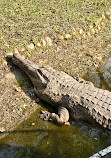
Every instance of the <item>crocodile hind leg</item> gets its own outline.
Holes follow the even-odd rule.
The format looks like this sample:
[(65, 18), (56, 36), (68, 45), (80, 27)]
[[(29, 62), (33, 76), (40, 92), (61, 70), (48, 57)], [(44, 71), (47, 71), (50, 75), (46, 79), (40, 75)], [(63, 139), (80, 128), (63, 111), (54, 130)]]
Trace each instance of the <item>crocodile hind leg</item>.
[(50, 120), (51, 119), (59, 124), (71, 125), (70, 124), (68, 121), (69, 119), (69, 111), (64, 107), (60, 106), (58, 109), (58, 114), (52, 113), (45, 111), (41, 111), (42, 115), (41, 113), (40, 118), (42, 118), (44, 120)]

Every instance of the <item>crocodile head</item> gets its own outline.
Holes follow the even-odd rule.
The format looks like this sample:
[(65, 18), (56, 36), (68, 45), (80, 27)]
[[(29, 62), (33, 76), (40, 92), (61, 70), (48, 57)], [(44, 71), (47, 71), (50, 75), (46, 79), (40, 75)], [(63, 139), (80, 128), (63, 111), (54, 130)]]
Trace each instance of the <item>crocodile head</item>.
[(20, 55), (18, 50), (16, 49), (15, 48), (15, 52), (12, 57), (12, 61), (23, 70), (24, 70), (24, 72), (28, 75), (34, 86), (38, 88), (38, 89), (42, 89), (45, 88), (48, 82), (48, 78), (45, 76), (47, 76), (47, 72), (44, 73), (43, 70), (44, 72), (44, 68), (42, 65), (41, 67), (37, 65), (36, 65), (30, 61), (24, 58), (24, 56)]

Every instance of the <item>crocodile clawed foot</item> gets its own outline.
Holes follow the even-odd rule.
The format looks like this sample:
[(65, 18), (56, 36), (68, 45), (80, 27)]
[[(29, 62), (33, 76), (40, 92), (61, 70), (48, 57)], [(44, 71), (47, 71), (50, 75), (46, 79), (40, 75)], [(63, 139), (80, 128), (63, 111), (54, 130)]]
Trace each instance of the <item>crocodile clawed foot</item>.
[(44, 111), (42, 110), (40, 115), (40, 119), (41, 118), (44, 120), (49, 120), (50, 118), (50, 112), (46, 111)]
[(68, 121), (63, 124), (69, 126), (70, 126), (70, 123)]

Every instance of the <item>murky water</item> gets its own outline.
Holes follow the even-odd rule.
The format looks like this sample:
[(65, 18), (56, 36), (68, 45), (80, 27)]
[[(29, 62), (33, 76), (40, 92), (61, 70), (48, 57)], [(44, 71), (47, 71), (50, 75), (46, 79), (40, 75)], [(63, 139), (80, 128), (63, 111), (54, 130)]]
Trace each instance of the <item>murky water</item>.
[(82, 122), (77, 122), (70, 120), (71, 126), (59, 126), (50, 122), (44, 121), (39, 118), (39, 110), (34, 113), (29, 119), (21, 124), (16, 130), (11, 133), (4, 139), (0, 142), (0, 158), (53, 158), (51, 157), (58, 158), (68, 158), (66, 157), (75, 158), (86, 158), (97, 152), (102, 149), (103, 149), (111, 144), (111, 140), (110, 135), (111, 133), (109, 133), (98, 127), (94, 127), (91, 125), (86, 124)]
[[(41, 108), (37, 110), (29, 119), (24, 122), (16, 129), (0, 142), (0, 158), (69, 158), (87, 158), (97, 152), (105, 148), (110, 145), (111, 145), (111, 132), (106, 131), (104, 130), (100, 127), (94, 125), (90, 125), (86, 123), (82, 122), (78, 122), (71, 120), (70, 119), (71, 126), (59, 126), (50, 121), (51, 122), (44, 121), (39, 118)], [(110, 90), (108, 86), (104, 81), (100, 73), (95, 73), (91, 72), (88, 76), (85, 76), (85, 78), (91, 80), (98, 87), (99, 87)], [(111, 158), (111, 154), (110, 153), (107, 157), (107, 158)]]

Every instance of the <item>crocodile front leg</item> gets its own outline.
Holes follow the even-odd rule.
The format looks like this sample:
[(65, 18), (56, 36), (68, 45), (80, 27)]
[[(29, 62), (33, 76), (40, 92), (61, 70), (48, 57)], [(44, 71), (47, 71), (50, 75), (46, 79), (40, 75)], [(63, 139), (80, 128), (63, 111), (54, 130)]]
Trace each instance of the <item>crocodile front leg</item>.
[(64, 107), (60, 106), (58, 109), (58, 114), (52, 113), (45, 111), (41, 111), (42, 115), (41, 113), (40, 118), (44, 119), (45, 120), (50, 120), (51, 119), (59, 124), (71, 125), (70, 124), (68, 121), (69, 119), (69, 111)]

